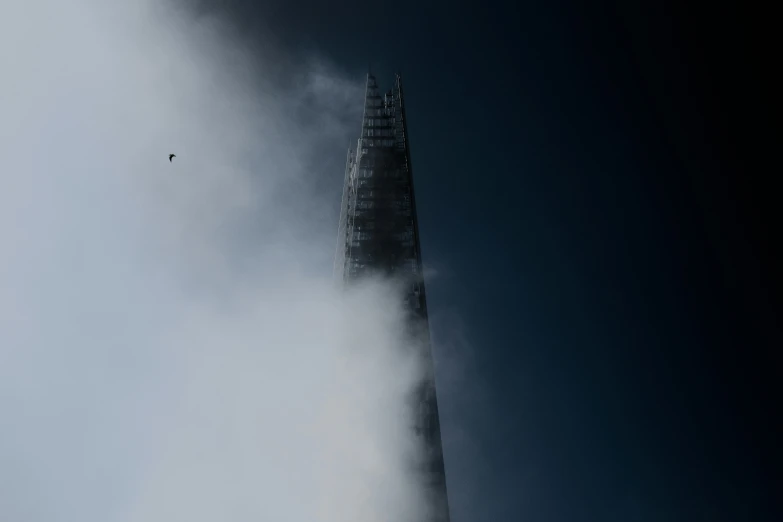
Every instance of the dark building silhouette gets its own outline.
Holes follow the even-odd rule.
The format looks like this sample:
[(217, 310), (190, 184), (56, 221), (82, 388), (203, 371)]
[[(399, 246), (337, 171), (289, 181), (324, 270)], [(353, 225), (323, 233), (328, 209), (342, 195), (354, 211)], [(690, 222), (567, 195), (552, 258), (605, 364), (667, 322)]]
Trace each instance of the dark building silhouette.
[(359, 280), (365, 275), (380, 274), (393, 277), (399, 282), (407, 313), (407, 326), (412, 346), (421, 347), (427, 368), (426, 376), (414, 392), (411, 403), (416, 413), (414, 431), (421, 441), (426, 458), (421, 471), (429, 504), (427, 512), (422, 514), (421, 522), (449, 522), (449, 516), (440, 430), (422, 265), (403, 92), (400, 76), (396, 76), (393, 89), (381, 96), (374, 76), (368, 73), (361, 135), (356, 150), (348, 150), (334, 274), (344, 285)]

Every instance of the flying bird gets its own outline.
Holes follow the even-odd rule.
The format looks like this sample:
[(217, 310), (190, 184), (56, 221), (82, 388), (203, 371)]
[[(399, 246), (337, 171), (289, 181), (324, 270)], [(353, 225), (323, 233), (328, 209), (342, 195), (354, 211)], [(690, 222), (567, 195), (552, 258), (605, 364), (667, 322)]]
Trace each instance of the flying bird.
[(170, 162), (172, 162), (173, 157), (177, 157), (176, 156), (175, 154), (170, 154), (169, 157)]

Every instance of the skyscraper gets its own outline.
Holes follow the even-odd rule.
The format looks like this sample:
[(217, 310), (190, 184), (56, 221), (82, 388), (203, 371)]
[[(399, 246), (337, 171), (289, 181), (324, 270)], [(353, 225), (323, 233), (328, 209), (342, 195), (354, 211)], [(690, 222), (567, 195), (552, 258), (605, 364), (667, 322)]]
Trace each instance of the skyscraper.
[(374, 76), (368, 73), (361, 135), (355, 150), (348, 151), (335, 262), (335, 277), (345, 285), (366, 275), (378, 273), (395, 277), (403, 288), (403, 298), (407, 313), (407, 328), (414, 345), (424, 350), (423, 358), (427, 366), (424, 378), (415, 391), (411, 405), (415, 410), (414, 434), (421, 442), (426, 457), (421, 476), (429, 503), (427, 513), (422, 515), (421, 522), (449, 522), (449, 516), (440, 430), (422, 265), (403, 92), (400, 76), (396, 76), (393, 88), (381, 96)]

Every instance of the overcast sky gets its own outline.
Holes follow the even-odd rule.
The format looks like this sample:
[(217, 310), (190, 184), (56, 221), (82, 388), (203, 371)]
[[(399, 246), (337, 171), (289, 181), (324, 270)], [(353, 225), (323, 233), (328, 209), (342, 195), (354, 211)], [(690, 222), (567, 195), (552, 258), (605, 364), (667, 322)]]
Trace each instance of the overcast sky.
[(4, 3), (0, 31), (0, 371), (0, 519), (10, 522), (224, 520), (331, 521), (410, 520), (420, 501), (409, 467), (416, 457), (403, 400), (421, 366), (399, 336), (400, 314), (389, 290), (375, 285), (347, 296), (337, 295), (330, 281), (346, 147), (358, 136), (363, 92), (361, 77), (348, 77), (316, 55), (298, 61), (271, 46), (265, 56), (247, 53), (224, 22), (151, 1), (113, 3), (82, 0), (68, 3), (45, 1)]

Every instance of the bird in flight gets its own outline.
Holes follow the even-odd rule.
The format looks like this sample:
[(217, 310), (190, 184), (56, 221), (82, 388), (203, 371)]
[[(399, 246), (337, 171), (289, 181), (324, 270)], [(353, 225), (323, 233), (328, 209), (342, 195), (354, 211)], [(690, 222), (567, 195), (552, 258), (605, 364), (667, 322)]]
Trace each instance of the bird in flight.
[(174, 154), (169, 154), (169, 159), (171, 163), (174, 156), (175, 157), (177, 156)]

